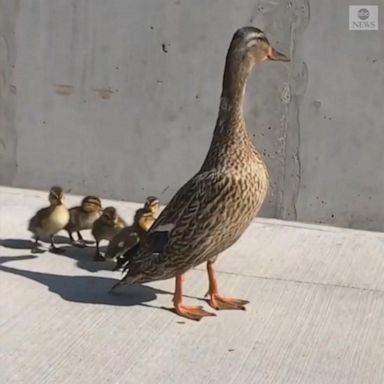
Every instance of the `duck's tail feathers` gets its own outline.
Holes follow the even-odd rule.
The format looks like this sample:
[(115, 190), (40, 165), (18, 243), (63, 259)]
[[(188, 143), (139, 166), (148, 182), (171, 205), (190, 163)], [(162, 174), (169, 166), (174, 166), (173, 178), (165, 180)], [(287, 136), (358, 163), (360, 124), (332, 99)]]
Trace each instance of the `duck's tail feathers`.
[(125, 272), (129, 269), (130, 262), (136, 257), (140, 248), (140, 242), (138, 242), (135, 246), (128, 250), (122, 255), (119, 258), (117, 262), (121, 269)]
[(141, 276), (142, 275), (130, 276), (128, 274), (121, 279), (123, 280), (121, 280), (112, 286), (109, 292), (113, 292), (119, 287), (125, 285), (130, 285), (135, 283), (140, 280)]

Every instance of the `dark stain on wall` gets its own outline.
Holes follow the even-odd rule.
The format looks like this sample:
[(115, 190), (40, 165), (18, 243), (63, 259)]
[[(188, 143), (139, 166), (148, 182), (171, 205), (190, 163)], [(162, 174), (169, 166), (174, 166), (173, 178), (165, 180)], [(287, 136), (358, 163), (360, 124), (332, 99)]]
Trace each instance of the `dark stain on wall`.
[(12, 185), (17, 173), (17, 132), (15, 123), (16, 105), (16, 88), (13, 81), (16, 53), (16, 43), (15, 32), (20, 0), (11, 1), (7, 0), (0, 0), (0, 102), (0, 184), (5, 185)]

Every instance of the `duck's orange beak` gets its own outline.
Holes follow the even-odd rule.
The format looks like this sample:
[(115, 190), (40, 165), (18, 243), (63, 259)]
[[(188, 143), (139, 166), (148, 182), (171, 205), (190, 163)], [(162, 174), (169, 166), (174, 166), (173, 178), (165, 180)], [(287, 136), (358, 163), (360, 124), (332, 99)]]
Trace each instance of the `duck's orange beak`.
[(280, 61), (289, 62), (290, 60), (288, 57), (271, 47), (269, 47), (268, 58), (269, 60), (276, 61)]

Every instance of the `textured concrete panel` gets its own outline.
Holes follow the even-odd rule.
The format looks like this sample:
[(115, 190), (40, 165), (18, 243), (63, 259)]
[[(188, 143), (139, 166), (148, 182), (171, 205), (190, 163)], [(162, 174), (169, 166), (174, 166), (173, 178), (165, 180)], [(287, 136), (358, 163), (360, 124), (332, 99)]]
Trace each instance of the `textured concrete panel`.
[(4, 0), (0, 0), (0, 184), (11, 185), (15, 178), (17, 170), (17, 160), (16, 156), (17, 136), (15, 122), (15, 110), (17, 94), (17, 89), (13, 81), (13, 74), (15, 66), (16, 45), (15, 36), (16, 21), (19, 5), (19, 0), (12, 1)]
[(348, 31), (348, 8), (350, 1), (346, 0), (338, 1), (336, 7), (334, 1), (311, 1), (311, 19), (301, 42), (301, 51), (308, 68), (308, 86), (300, 108), (300, 155), (302, 167), (300, 192), (297, 203), (297, 215), (299, 220), (331, 223), (340, 226), (384, 230), (384, 207), (382, 203), (384, 192), (384, 179), (383, 175), (384, 161), (383, 140), (384, 134), (382, 117), (384, 94), (384, 46), (383, 9), (379, 7), (380, 27), (379, 31)]
[[(245, 108), (249, 129), (270, 170), (271, 189), (261, 215), (286, 219), (325, 223), (348, 227), (383, 230), (384, 209), (381, 201), (384, 190), (384, 179), (380, 174), (384, 161), (381, 143), (383, 135), (381, 115), (384, 85), (384, 31), (348, 31), (348, 0), (341, 0), (336, 7), (332, 1), (286, 0), (266, 0), (234, 2), (229, 0), (196, 1), (178, 0), (115, 1), (89, 0), (51, 1), (0, 1), (0, 74), (0, 184), (46, 189), (57, 182), (76, 193), (91, 193), (139, 202), (149, 194), (158, 195), (165, 204), (174, 193), (200, 166), (208, 148), (217, 116), (225, 54), (234, 29), (251, 23), (264, 29), (275, 46), (292, 57), (291, 63), (261, 64), (250, 77)], [(383, 24), (381, 11), (378, 24)]]
[[(148, 194), (158, 195), (164, 203), (200, 167), (209, 145), (217, 115), (225, 55), (233, 33), (240, 26), (252, 24), (265, 28), (277, 48), (289, 54), (292, 46), (291, 22), (296, 11), (285, 1), (244, 1), (241, 5), (228, 1), (123, 1), (74, 1), (45, 0), (41, 1), (22, 1), (17, 26), (17, 40), (18, 50), (16, 72), (18, 92), (17, 127), (19, 133), (18, 152), (19, 167), (15, 185), (45, 189), (57, 182), (77, 193), (95, 193), (104, 196), (140, 201)], [(272, 182), (272, 190), (264, 213), (276, 217), (284, 169), (285, 155), (286, 117), (289, 100), (289, 64), (274, 63), (261, 66), (250, 80), (246, 111), (249, 128), (269, 166)]]

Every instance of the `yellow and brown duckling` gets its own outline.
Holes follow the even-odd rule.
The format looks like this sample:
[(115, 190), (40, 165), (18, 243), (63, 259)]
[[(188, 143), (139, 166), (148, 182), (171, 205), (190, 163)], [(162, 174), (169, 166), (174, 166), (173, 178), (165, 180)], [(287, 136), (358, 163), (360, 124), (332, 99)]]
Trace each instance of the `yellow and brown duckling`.
[(121, 231), (126, 225), (125, 221), (119, 216), (115, 207), (106, 207), (103, 211), (101, 216), (94, 222), (92, 230), (92, 234), (96, 241), (96, 250), (94, 258), (95, 262), (96, 261), (104, 260), (100, 253), (99, 245), (100, 241), (104, 240), (111, 241), (115, 235)]
[(125, 267), (126, 273), (121, 282), (115, 285), (112, 290), (121, 284), (143, 283), (163, 279), (176, 278), (173, 301), (176, 313), (190, 319), (197, 320), (213, 314), (204, 310), (201, 306), (188, 306), (183, 303), (182, 289), (183, 275), (190, 269), (202, 263), (207, 263), (209, 287), (209, 305), (215, 309), (245, 309), (246, 300), (225, 297), (220, 295), (213, 265), (219, 254), (236, 242), (247, 228), (258, 212), (266, 196), (268, 187), (268, 175), (265, 163), (253, 144), (247, 129), (243, 111), (243, 106), (247, 79), (255, 64), (269, 60), (288, 61), (287, 57), (273, 49), (265, 35), (260, 29), (252, 27), (243, 27), (235, 32), (229, 47), (226, 59), (218, 117), (210, 147), (201, 169), (177, 192), (152, 226), (142, 241), (128, 252), (128, 261)]
[[(154, 196), (147, 196), (146, 200), (143, 208), (139, 209), (135, 212), (134, 219), (134, 223), (137, 223), (137, 229), (142, 231), (147, 232), (157, 218), (159, 214), (160, 210), (160, 203), (158, 198)], [(140, 238), (141, 236), (140, 232), (139, 234)]]
[[(85, 243), (80, 231), (88, 229), (92, 229), (95, 221), (101, 216), (102, 212), (102, 207), (101, 202), (99, 198), (95, 196), (86, 196), (82, 201), (80, 206), (74, 207), (69, 210), (70, 216), (70, 220), (65, 228), (68, 233), (70, 240), (73, 245), (80, 246), (85, 246)], [(73, 237), (73, 232), (76, 232), (78, 237), (78, 241), (76, 242)]]
[(143, 207), (139, 209), (135, 212), (133, 224), (122, 229), (110, 242), (104, 257), (110, 259), (115, 259), (117, 264), (114, 270), (120, 269), (124, 265), (126, 260), (123, 256), (123, 254), (137, 244), (138, 241), (141, 241), (144, 235), (152, 225), (156, 219), (160, 211), (160, 206), (159, 199), (153, 196), (148, 196)]
[(64, 192), (60, 186), (54, 186), (50, 189), (49, 198), (50, 206), (39, 210), (30, 220), (29, 223), (28, 230), (34, 234), (35, 242), (32, 248), (32, 252), (38, 252), (39, 238), (50, 238), (51, 247), (50, 249), (55, 252), (62, 252), (62, 249), (56, 247), (54, 243), (54, 235), (65, 227), (68, 223), (70, 217), (69, 212), (63, 202), (64, 200)]

